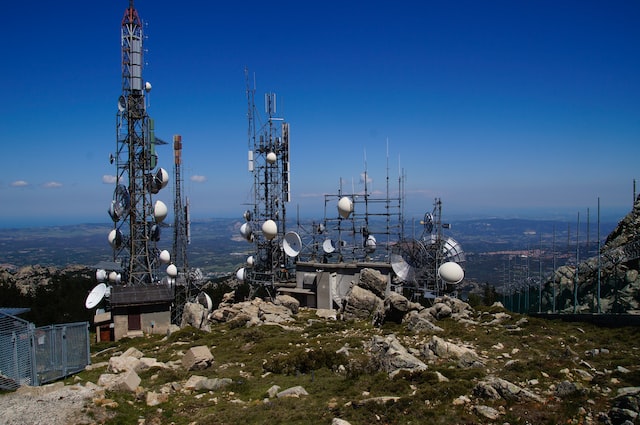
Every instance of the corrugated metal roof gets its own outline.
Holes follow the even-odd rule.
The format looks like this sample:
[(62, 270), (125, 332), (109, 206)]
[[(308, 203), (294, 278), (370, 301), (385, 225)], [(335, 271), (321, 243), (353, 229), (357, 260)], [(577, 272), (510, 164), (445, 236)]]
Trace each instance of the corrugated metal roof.
[(4, 307), (0, 307), (0, 313), (7, 315), (17, 316), (17, 315), (25, 313), (30, 311), (32, 309), (28, 308), (20, 308)]
[(152, 286), (132, 286), (128, 287), (118, 286), (111, 287), (110, 304), (113, 306), (121, 306), (144, 305), (171, 302), (174, 298), (174, 293), (173, 288), (166, 285), (156, 285)]

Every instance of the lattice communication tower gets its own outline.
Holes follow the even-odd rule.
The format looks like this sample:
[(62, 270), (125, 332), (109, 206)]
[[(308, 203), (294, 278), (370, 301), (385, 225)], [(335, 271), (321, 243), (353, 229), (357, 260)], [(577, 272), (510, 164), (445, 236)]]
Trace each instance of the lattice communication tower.
[(254, 253), (247, 260), (247, 265), (237, 271), (237, 277), (253, 286), (271, 287), (279, 282), (295, 278), (293, 272), (293, 258), (285, 253), (282, 244), (286, 231), (286, 205), (290, 200), (290, 152), (289, 125), (283, 118), (277, 117), (275, 93), (265, 93), (265, 123), (261, 122), (255, 106), (255, 88), (250, 87), (247, 73), (248, 125), (248, 170), (253, 176), (253, 197), (251, 205), (244, 213), (245, 223), (241, 226), (240, 233), (246, 240), (254, 245)]
[(111, 163), (115, 162), (117, 172), (115, 190), (109, 213), (114, 223), (114, 227), (109, 236), (109, 241), (113, 248), (113, 260), (122, 266), (114, 281), (124, 285), (141, 286), (159, 283), (158, 268), (161, 257), (156, 245), (160, 237), (160, 226), (167, 214), (167, 206), (161, 201), (153, 202), (153, 196), (167, 185), (169, 178), (166, 170), (157, 167), (158, 158), (155, 150), (157, 145), (166, 143), (155, 137), (153, 121), (148, 117), (145, 96), (151, 89), (151, 85), (142, 79), (143, 57), (143, 24), (131, 0), (122, 20), (121, 31), (122, 65), (122, 93), (118, 101), (116, 155), (111, 157)]

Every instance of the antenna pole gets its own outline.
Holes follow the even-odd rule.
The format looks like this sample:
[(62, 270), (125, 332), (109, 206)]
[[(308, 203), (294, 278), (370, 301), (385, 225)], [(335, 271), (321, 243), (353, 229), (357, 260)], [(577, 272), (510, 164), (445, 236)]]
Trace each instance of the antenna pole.
[(600, 224), (600, 197), (598, 197), (597, 206), (597, 228), (598, 250), (598, 258), (597, 262), (598, 264), (597, 268), (598, 272), (597, 277), (597, 312), (598, 314), (602, 313), (601, 308), (601, 301), (600, 297), (601, 293), (601, 247)]
[(123, 270), (122, 283), (126, 285), (150, 285), (158, 282), (158, 251), (156, 246), (158, 226), (164, 218), (156, 216), (152, 196), (162, 187), (153, 187), (149, 182), (155, 182), (153, 173), (157, 165), (155, 145), (165, 143), (155, 137), (153, 121), (149, 118), (146, 108), (145, 95), (151, 88), (149, 84), (143, 84), (142, 72), (143, 64), (143, 43), (144, 39), (142, 22), (131, 0), (124, 14), (121, 27), (122, 65), (122, 93), (119, 100), (117, 119), (117, 139), (115, 160), (117, 170), (116, 187), (122, 195), (126, 186), (129, 210), (125, 217), (114, 217), (114, 230), (122, 235), (123, 244), (114, 247), (114, 261), (119, 261)]
[(578, 211), (577, 220), (576, 243), (576, 263), (574, 279), (574, 292), (573, 290), (574, 298), (573, 313), (575, 314), (577, 312), (578, 296), (578, 288), (579, 278), (578, 274), (579, 270), (579, 234), (580, 218), (580, 214)]

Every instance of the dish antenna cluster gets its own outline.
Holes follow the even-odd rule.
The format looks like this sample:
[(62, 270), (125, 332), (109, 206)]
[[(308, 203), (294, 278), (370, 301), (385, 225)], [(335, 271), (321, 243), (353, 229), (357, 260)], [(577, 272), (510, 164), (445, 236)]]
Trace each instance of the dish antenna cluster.
[(464, 271), (461, 265), (465, 260), (465, 255), (461, 246), (456, 240), (450, 237), (444, 238), (443, 229), (449, 229), (450, 225), (441, 221), (442, 203), (440, 199), (436, 198), (433, 211), (426, 214), (421, 222), (423, 226), (423, 233), (421, 239), (402, 239), (392, 247), (391, 265), (401, 284), (410, 289), (423, 291), (424, 297), (431, 298), (454, 289), (456, 284), (462, 281), (464, 277)]
[(92, 306), (103, 291), (103, 285), (143, 286), (157, 284), (161, 279), (158, 269), (161, 264), (166, 265), (167, 281), (172, 282), (178, 275), (168, 250), (160, 251), (156, 246), (161, 236), (161, 227), (168, 213), (167, 205), (158, 199), (154, 201), (153, 196), (165, 188), (170, 180), (166, 170), (158, 167), (157, 145), (167, 144), (155, 136), (153, 120), (148, 117), (145, 96), (151, 89), (151, 84), (142, 80), (143, 57), (143, 24), (131, 0), (121, 22), (122, 69), (122, 92), (117, 103), (117, 131), (116, 152), (110, 156), (110, 162), (116, 165), (116, 184), (108, 213), (113, 222), (113, 227), (108, 236), (108, 241), (113, 249), (113, 271), (99, 269), (96, 274), (99, 283), (87, 300), (87, 307)]
[(301, 258), (305, 261), (327, 263), (369, 262), (380, 262), (388, 264), (391, 241), (397, 241), (402, 236), (402, 187), (403, 177), (399, 175), (397, 193), (392, 194), (389, 175), (387, 170), (385, 194), (381, 196), (379, 190), (375, 191), (370, 190), (372, 180), (366, 169), (362, 175), (363, 189), (357, 192), (345, 193), (341, 179), (338, 194), (325, 194), (325, 207), (323, 222), (312, 224), (312, 228), (305, 233), (305, 239), (312, 239), (304, 244), (304, 249)]
[(265, 93), (265, 105), (266, 121), (262, 123), (256, 111), (255, 100), (255, 88), (250, 88), (248, 72), (246, 71), (249, 130), (248, 170), (253, 176), (253, 197), (250, 207), (243, 214), (244, 222), (240, 228), (240, 234), (249, 243), (253, 245), (253, 251), (247, 259), (245, 266), (236, 271), (237, 278), (254, 286), (271, 286), (293, 278), (293, 274), (289, 272), (293, 267), (293, 263), (298, 254), (301, 243), (297, 234), (286, 232), (286, 205), (290, 200), (290, 153), (289, 124), (277, 116), (276, 93)]

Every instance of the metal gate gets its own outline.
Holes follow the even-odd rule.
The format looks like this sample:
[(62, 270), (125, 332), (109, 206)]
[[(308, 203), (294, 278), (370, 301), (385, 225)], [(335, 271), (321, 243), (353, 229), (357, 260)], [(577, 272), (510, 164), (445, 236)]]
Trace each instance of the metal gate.
[(83, 322), (46, 326), (37, 328), (31, 323), (10, 314), (0, 311), (0, 389), (11, 390), (15, 389), (22, 385), (36, 386), (62, 378), (81, 371), (90, 363), (89, 326), (88, 322)]

